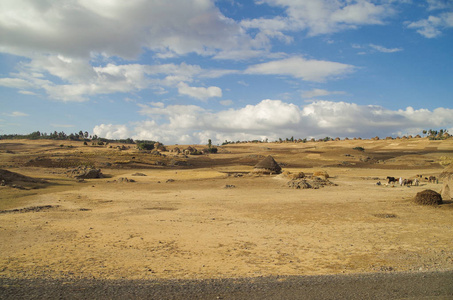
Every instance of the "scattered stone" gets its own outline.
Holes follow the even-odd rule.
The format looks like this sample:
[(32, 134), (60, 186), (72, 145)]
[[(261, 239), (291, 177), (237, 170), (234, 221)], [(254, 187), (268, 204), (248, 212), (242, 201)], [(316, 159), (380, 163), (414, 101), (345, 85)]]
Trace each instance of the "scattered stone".
[(76, 178), (77, 179), (88, 179), (101, 178), (103, 177), (101, 171), (101, 169), (90, 168), (86, 166), (79, 166), (79, 167), (67, 171), (66, 173), (68, 177)]
[(173, 179), (168, 179), (167, 178), (166, 183), (170, 183), (176, 181)]
[(226, 186), (225, 184), (225, 188), (235, 188), (235, 185), (231, 185), (227, 184)]
[(148, 176), (146, 174), (142, 173), (136, 173), (132, 174), (132, 176)]
[(382, 213), (384, 214), (373, 214), (374, 217), (381, 218), (397, 218), (397, 215), (393, 214), (388, 214), (384, 213), (386, 214)]

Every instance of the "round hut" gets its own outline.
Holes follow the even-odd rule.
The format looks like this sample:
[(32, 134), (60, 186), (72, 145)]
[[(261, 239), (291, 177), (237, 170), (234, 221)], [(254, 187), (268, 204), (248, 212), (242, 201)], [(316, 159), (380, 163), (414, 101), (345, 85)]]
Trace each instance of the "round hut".
[(453, 197), (453, 163), (449, 164), (440, 175), (439, 178), (443, 182), (443, 186), (441, 191), (442, 199), (447, 200), (451, 200)]
[(277, 162), (275, 161), (273, 157), (269, 155), (264, 159), (257, 164), (256, 164), (254, 168), (253, 173), (266, 174), (280, 174), (281, 172), (281, 168)]

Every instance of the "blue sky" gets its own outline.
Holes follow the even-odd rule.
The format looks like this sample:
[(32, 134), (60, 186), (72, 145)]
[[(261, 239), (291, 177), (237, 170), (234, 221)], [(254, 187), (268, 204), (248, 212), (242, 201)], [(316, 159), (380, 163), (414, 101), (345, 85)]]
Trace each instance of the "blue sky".
[(299, 138), (395, 136), (420, 133), (424, 129), (447, 129), (453, 133), (453, 0), (263, 0), (249, 1), (219, 0), (126, 1), (118, 0), (2, 0), (0, 4), (0, 134), (63, 131), (70, 133), (81, 130), (107, 138), (126, 138), (158, 140), (166, 144), (206, 143), (209, 138), (215, 143), (240, 140), (275, 140), (292, 136)]

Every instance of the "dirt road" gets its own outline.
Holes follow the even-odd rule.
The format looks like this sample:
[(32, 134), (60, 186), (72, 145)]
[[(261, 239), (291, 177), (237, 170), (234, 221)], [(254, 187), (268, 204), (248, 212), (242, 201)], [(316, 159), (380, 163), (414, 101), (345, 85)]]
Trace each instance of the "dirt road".
[(312, 276), (269, 277), (238, 279), (206, 280), (110, 280), (22, 280), (0, 279), (0, 299), (9, 299), (290, 299), (453, 299), (453, 270), (448, 272), (390, 273), (350, 275)]

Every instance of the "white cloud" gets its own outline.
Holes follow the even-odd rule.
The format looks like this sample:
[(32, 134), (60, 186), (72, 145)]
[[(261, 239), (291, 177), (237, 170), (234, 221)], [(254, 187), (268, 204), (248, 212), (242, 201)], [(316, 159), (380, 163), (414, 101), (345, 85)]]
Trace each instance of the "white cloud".
[(329, 91), (322, 89), (312, 89), (314, 90), (307, 91), (303, 91), (302, 93), (302, 97), (305, 98), (311, 98), (322, 97), (332, 95), (342, 95), (346, 94), (345, 92), (341, 91)]
[(245, 71), (246, 74), (278, 75), (283, 75), (290, 76), (307, 81), (322, 82), (328, 79), (334, 79), (345, 75), (354, 71), (355, 67), (351, 65), (334, 62), (318, 60), (308, 60), (298, 56), (295, 56), (290, 58), (279, 60), (269, 62), (250, 66)]
[(0, 86), (15, 88), (19, 88), (21, 89), (26, 88), (30, 88), (34, 86), (31, 84), (26, 80), (18, 78), (0, 78)]
[(178, 92), (182, 95), (187, 95), (194, 98), (205, 101), (209, 98), (216, 97), (221, 97), (222, 95), (222, 91), (219, 87), (213, 86), (207, 88), (201, 87), (191, 87), (189, 86), (185, 83), (182, 82), (178, 84)]
[(94, 127), (93, 132), (93, 134), (102, 137), (109, 139), (120, 139), (127, 138), (131, 136), (131, 133), (125, 125), (102, 124), (101, 124)]
[(143, 48), (157, 51), (165, 55), (167, 53), (182, 54), (194, 52), (204, 55), (211, 54), (217, 49), (227, 50), (241, 47), (250, 43), (250, 39), (237, 23), (222, 15), (212, 0), (138, 1), (111, 0), (109, 1), (93, 0), (47, 1), (23, 0), (2, 0), (0, 4), (0, 31), (2, 35), (0, 51), (18, 55), (32, 56), (36, 53), (60, 54), (69, 57), (91, 57), (92, 52), (131, 59), (135, 58), (141, 53)]
[(222, 100), (218, 102), (220, 103), (220, 104), (224, 106), (231, 106), (234, 102), (231, 100)]
[(452, 8), (453, 6), (453, 2), (450, 0), (427, 0), (428, 5), (428, 9), (429, 11), (446, 9), (448, 8)]
[[(216, 87), (202, 88), (190, 88), (186, 82), (191, 82), (196, 78), (214, 78), (238, 72), (233, 70), (209, 69), (203, 69), (199, 66), (182, 63), (178, 65), (174, 64), (159, 64), (153, 65), (131, 64), (118, 65), (110, 63), (104, 66), (94, 67), (84, 60), (64, 57), (60, 55), (54, 56), (43, 56), (37, 56), (29, 62), (20, 64), (18, 73), (11, 74), (14, 78), (0, 78), (0, 86), (25, 89), (43, 89), (51, 99), (66, 101), (88, 101), (90, 96), (105, 94), (134, 92), (149, 88), (154, 90), (156, 94), (166, 94), (168, 88), (178, 89), (181, 95), (188, 95), (198, 99), (205, 100), (210, 97), (221, 97), (222, 93), (220, 88)], [(60, 78), (62, 82), (54, 82), (46, 79), (54, 76)]]
[(335, 137), (358, 137), (369, 138), (377, 135), (382, 137), (401, 132), (412, 134), (419, 134), (424, 129), (428, 128), (451, 127), (451, 121), (453, 117), (453, 109), (445, 108), (438, 108), (432, 111), (425, 109), (414, 110), (411, 106), (403, 110), (392, 111), (379, 106), (365, 105), (343, 102), (317, 101), (301, 107), (296, 105), (278, 100), (264, 100), (255, 105), (250, 105), (237, 109), (229, 109), (218, 112), (212, 112), (195, 105), (171, 105), (165, 106), (161, 104), (141, 105), (141, 114), (149, 117), (149, 121), (137, 122), (126, 125), (97, 125), (93, 132), (99, 136), (120, 138), (131, 137), (137, 139), (147, 139), (156, 140), (169, 144), (205, 143), (209, 137), (216, 143), (221, 143), (225, 140), (235, 141), (240, 140), (269, 139), (270, 141), (293, 136), (298, 138), (311, 137), (321, 138), (326, 136)]
[(373, 44), (369, 44), (370, 47), (380, 52), (387, 53), (391, 53), (403, 51), (403, 49), (401, 48), (388, 48), (378, 45)]
[(447, 13), (442, 13), (437, 16), (432, 15), (425, 19), (420, 20), (415, 22), (408, 23), (407, 26), (408, 28), (415, 29), (418, 33), (427, 38), (434, 38), (442, 34), (443, 29), (453, 28), (453, 12), (449, 12)]
[(36, 96), (39, 95), (35, 93), (30, 91), (26, 91), (20, 90), (22, 91), (17, 92), (24, 95)]
[(336, 1), (326, 0), (302, 0), (298, 1), (286, 0), (262, 0), (258, 3), (263, 3), (284, 8), (286, 13), (285, 17), (280, 16), (272, 19), (262, 19), (248, 20), (241, 23), (245, 28), (258, 28), (263, 31), (278, 32), (307, 30), (310, 36), (332, 33), (365, 25), (379, 25), (384, 24), (384, 20), (395, 13), (389, 4), (374, 4), (375, 1), (362, 0), (356, 1), (340, 0)]
[(15, 111), (13, 112), (8, 114), (4, 114), (10, 117), (25, 117), (30, 115), (19, 111)]

